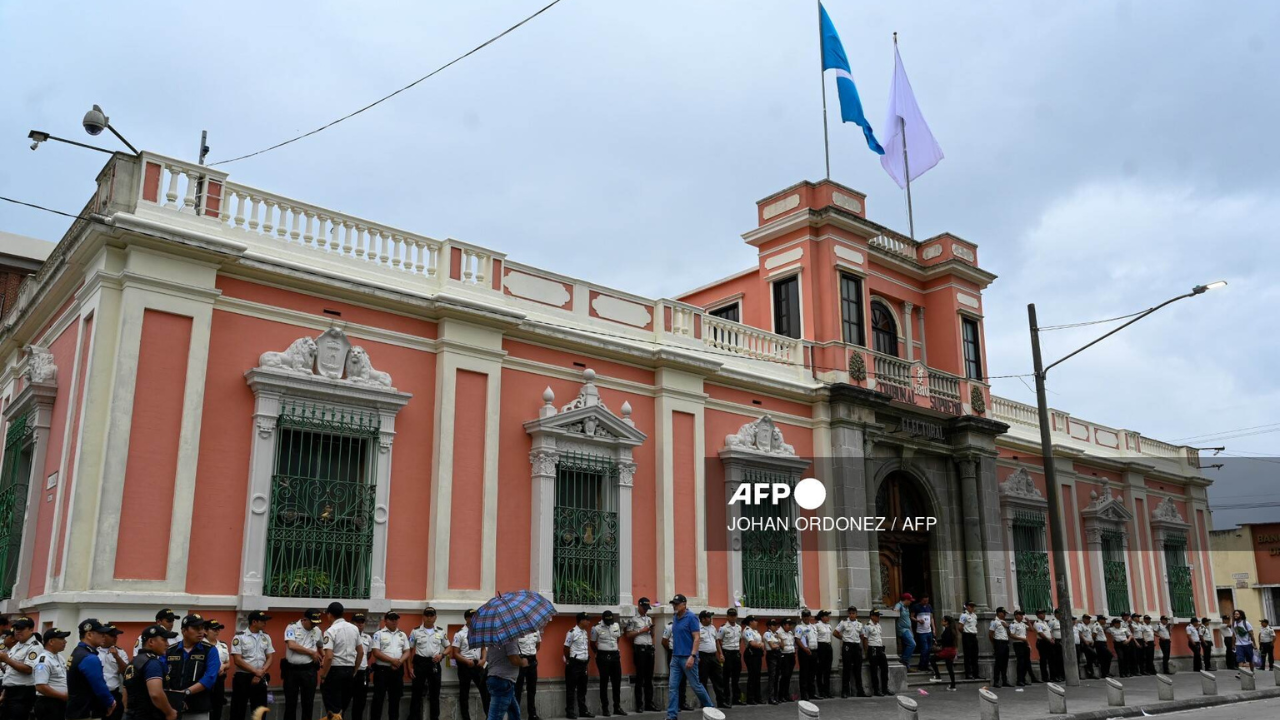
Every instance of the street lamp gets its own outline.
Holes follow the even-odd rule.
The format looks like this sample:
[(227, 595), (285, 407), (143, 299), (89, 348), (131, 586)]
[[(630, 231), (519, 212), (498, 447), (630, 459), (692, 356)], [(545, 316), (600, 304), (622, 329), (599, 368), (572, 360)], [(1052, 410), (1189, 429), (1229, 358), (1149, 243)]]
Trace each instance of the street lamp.
[[(99, 106), (95, 104), (85, 115), (82, 121), (85, 131), (92, 136), (97, 136), (105, 129), (109, 130), (137, 156), (141, 153), (109, 123), (109, 119), (103, 112)], [(42, 142), (53, 140), (113, 155), (112, 151), (95, 146), (55, 136), (43, 131), (31, 130), (28, 137), (33, 141), (30, 147), (34, 152)]]
[[(1193, 297), (1226, 285), (1226, 281), (1217, 281), (1194, 287), (1190, 292), (1170, 299), (1142, 312), (1132, 319), (1046, 366), (1042, 362), (1038, 322), (1034, 303), (1028, 305), (1028, 311), (1035, 378), (1043, 471), (1047, 488), (1048, 518), (1053, 549), (1054, 576), (1058, 606), (1070, 622), (1073, 611), (1067, 576), (1068, 570), (1065, 548), (1066, 535), (1061, 513), (1060, 496), (1057, 487), (1049, 420), (1045, 380), (1048, 370), (1164, 307), (1182, 299)], [(1075, 659), (1075, 641), (1073, 632), (1063, 631), (1061, 645), (1067, 685), (1079, 686), (1079, 669)]]

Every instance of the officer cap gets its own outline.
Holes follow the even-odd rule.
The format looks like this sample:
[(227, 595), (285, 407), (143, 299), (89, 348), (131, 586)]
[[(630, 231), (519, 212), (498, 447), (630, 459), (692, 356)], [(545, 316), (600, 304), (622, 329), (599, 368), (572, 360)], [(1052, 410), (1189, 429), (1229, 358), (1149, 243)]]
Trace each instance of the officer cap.
[(30, 629), (34, 629), (35, 623), (29, 618), (24, 616), (19, 618), (11, 624), (14, 630)]
[(801, 613), (801, 617), (804, 618), (811, 617), (812, 615), (811, 611), (807, 609), (803, 609)]
[(88, 618), (80, 622), (78, 628), (80, 637), (84, 637), (87, 633), (92, 632), (103, 633), (106, 627), (100, 621), (95, 618)]
[(825, 610), (820, 610), (817, 615), (820, 619), (822, 618), (826, 618), (830, 617), (830, 612)]
[(320, 622), (322, 618), (320, 610), (312, 608), (307, 610), (302, 617), (311, 622)]
[(580, 623), (584, 620), (589, 619), (589, 614), (585, 612), (579, 612), (576, 616), (576, 622)]
[(177, 637), (178, 633), (168, 630), (161, 625), (157, 625), (149, 626), (142, 631), (141, 635), (141, 639), (144, 643), (153, 638), (159, 637), (167, 639), (172, 639)]
[(964, 603), (965, 608), (966, 607), (976, 607), (976, 603), (972, 601), (968, 601)]
[(351, 622), (357, 625), (365, 623), (367, 620), (366, 613), (354, 613)]
[(464, 620), (470, 619), (476, 612), (474, 608), (469, 608), (464, 611)]
[(727, 615), (732, 616), (737, 616), (738, 612), (736, 607), (731, 607), (727, 609)]
[(1121, 622), (1121, 619), (1117, 617), (1113, 617), (1110, 621), (1112, 625), (1117, 624)]
[(1025, 614), (1023, 610), (1021, 609), (1016, 609), (1014, 612), (1015, 617), (1018, 616), (1024, 616)]
[(2, 631), (0, 631), (0, 638), (12, 637), (14, 633), (12, 628), (6, 628)]
[(870, 617), (879, 618), (881, 613), (877, 610), (872, 610), (870, 613)]
[(386, 613), (384, 617), (387, 619), (399, 619), (400, 615), (395, 611), (391, 611)]
[(1130, 617), (1131, 615), (1129, 612), (1125, 611), (1126, 612), (1122, 612), (1120, 616), (1121, 618)]
[(250, 613), (248, 618), (249, 622), (266, 621), (273, 618), (264, 611), (254, 611)]
[(202, 627), (206, 625), (206, 620), (201, 615), (192, 613), (186, 616), (182, 619), (181, 626), (184, 629), (191, 627)]
[(213, 630), (219, 630), (224, 629), (225, 626), (219, 621), (215, 619), (211, 619), (206, 622), (206, 629)]
[(1002, 606), (998, 606), (995, 611), (997, 614), (1007, 612), (1007, 610)]
[(757, 618), (753, 615), (749, 615), (744, 618), (744, 623), (745, 621), (748, 625), (752, 622), (757, 620)]
[(156, 613), (155, 618), (158, 621), (174, 621), (178, 619), (178, 617), (172, 609), (168, 608), (164, 608)]
[(704, 610), (699, 613), (698, 618), (709, 618), (713, 617), (714, 613), (709, 610)]
[(118, 636), (124, 632), (122, 630), (111, 623), (104, 624), (103, 631), (104, 633), (109, 635)]
[(851, 605), (847, 608), (847, 612), (850, 613), (857, 613), (857, 610), (858, 611), (856, 607)]
[(794, 625), (796, 621), (792, 618), (788, 617), (789, 618), (785, 618), (782, 622), (783, 625)]
[(438, 614), (434, 607), (429, 606), (424, 609), (423, 614), (424, 617), (434, 617)]
[(1144, 615), (1143, 618), (1144, 621), (1148, 621), (1151, 620), (1151, 616), (1147, 615)]
[(642, 597), (637, 601), (637, 605), (643, 607), (647, 607), (651, 606), (651, 600), (647, 597)]
[(43, 634), (43, 643), (46, 644), (52, 640), (57, 639), (64, 639), (70, 636), (70, 631), (62, 631), (55, 627), (47, 629)]
[(602, 619), (606, 620), (606, 621), (610, 620), (614, 617), (614, 613), (610, 610), (605, 610), (602, 614)]
[(1035, 614), (1039, 615), (1043, 615), (1047, 612), (1045, 609), (1041, 608), (1042, 609), (1036, 609)]

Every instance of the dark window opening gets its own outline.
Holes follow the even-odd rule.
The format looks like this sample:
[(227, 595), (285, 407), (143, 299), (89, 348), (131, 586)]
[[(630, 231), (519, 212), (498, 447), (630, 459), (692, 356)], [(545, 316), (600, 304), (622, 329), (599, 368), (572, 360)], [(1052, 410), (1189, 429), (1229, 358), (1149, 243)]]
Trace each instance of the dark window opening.
[(799, 276), (793, 276), (773, 283), (774, 331), (777, 334), (797, 339), (801, 338), (801, 325), (799, 295)]
[(962, 319), (963, 344), (966, 376), (971, 379), (981, 380), (983, 376), (981, 361), (978, 325), (976, 321), (969, 319)]
[(873, 349), (877, 352), (896, 357), (898, 356), (898, 347), (896, 323), (891, 312), (882, 303), (873, 301), (871, 305), (871, 321), (873, 336)]
[(845, 343), (860, 345), (865, 345), (863, 326), (862, 297), (862, 283), (858, 277), (842, 273), (840, 277), (841, 308), (843, 329), (843, 339)]
[(710, 315), (732, 322), (741, 322), (740, 317), (740, 303), (734, 303), (709, 311)]

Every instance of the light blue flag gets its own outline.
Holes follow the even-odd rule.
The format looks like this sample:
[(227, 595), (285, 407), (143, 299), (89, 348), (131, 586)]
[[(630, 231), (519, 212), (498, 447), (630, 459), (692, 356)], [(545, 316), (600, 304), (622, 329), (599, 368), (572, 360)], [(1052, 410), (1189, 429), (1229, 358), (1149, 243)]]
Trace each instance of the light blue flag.
[(839, 37), (824, 7), (820, 5), (822, 60), (823, 71), (836, 70), (838, 95), (840, 100), (842, 120), (861, 126), (870, 149), (878, 154), (883, 155), (884, 151), (876, 139), (869, 123), (865, 117), (857, 89), (852, 77), (848, 60)]

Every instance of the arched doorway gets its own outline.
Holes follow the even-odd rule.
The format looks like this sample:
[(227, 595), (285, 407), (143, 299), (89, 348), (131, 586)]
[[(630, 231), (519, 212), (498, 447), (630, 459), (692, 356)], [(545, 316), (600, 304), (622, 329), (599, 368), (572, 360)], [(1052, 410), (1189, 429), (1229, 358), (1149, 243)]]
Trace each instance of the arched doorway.
[(913, 520), (933, 515), (927, 495), (916, 479), (907, 473), (893, 472), (882, 481), (876, 498), (877, 515), (885, 518), (884, 528), (896, 527), (896, 530), (881, 532), (878, 536), (881, 601), (886, 608), (896, 603), (903, 592), (909, 592), (917, 598), (932, 594), (931, 546), (929, 533), (922, 531), (902, 531), (903, 521), (909, 518)]

